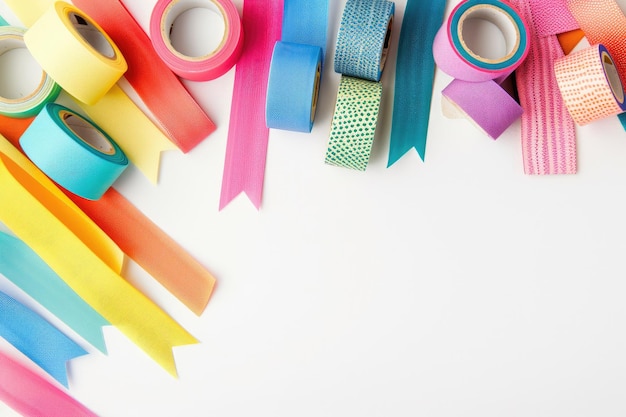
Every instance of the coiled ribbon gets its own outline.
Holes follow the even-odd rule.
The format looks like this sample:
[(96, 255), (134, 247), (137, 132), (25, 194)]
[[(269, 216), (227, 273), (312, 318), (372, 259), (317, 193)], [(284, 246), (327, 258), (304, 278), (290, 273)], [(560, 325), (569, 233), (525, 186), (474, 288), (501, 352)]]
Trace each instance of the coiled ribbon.
[(328, 0), (305, 1), (299, 0), (284, 0), (284, 8), (281, 40), (274, 45), (268, 81), (266, 105), (266, 122), (268, 127), (303, 132), (310, 132), (314, 121), (321, 78), (326, 41)]
[(395, 3), (385, 0), (366, 1), (362, 0), (348, 0), (344, 8), (336, 44), (334, 63), (335, 72), (342, 74), (334, 112), (325, 160), (326, 164), (364, 171), (368, 165), (376, 128), (382, 93), (382, 85), (380, 81), (387, 58), (391, 30), (395, 9)]

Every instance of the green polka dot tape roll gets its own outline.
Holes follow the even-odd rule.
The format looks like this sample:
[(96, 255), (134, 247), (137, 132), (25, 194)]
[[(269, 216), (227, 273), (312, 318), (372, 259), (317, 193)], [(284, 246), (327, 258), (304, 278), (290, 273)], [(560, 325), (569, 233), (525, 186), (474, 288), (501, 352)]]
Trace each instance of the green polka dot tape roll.
[(364, 171), (368, 164), (375, 133), (382, 92), (382, 83), (351, 77), (343, 75), (341, 79), (337, 96), (335, 111), (332, 121), (330, 136), (325, 162), (332, 165)]
[(327, 164), (364, 171), (368, 164), (376, 128), (382, 93), (382, 85), (380, 80), (388, 52), (389, 42), (395, 7), (393, 2), (386, 0), (348, 0), (343, 12), (337, 39), (334, 65), (335, 71), (342, 74), (338, 92), (325, 161)]

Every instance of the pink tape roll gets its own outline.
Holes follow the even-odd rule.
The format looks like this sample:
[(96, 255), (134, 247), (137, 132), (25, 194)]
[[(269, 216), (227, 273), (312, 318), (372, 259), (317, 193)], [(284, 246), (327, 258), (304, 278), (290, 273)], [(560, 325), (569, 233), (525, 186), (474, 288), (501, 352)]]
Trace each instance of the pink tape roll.
[[(455, 79), (447, 87), (442, 90), (442, 94), (449, 104), (453, 105), (455, 110), (475, 124), (481, 131), (493, 139), (497, 139), (512, 123), (520, 117), (523, 111), (520, 105), (501, 87), (495, 81), (471, 82)], [(443, 113), (446, 114), (446, 108)], [(442, 103), (446, 103), (445, 99)]]
[[(433, 45), (433, 56), (439, 69), (457, 79), (475, 82), (487, 81), (498, 78), (502, 79), (513, 72), (523, 61), (528, 53), (529, 43), (528, 27), (515, 8), (505, 1), (501, 0), (465, 0), (458, 4), (451, 13), (445, 24), (441, 26), (435, 37)], [(497, 31), (500, 32), (504, 44), (499, 48), (493, 48), (493, 45), (485, 45), (484, 41)]]
[(605, 47), (598, 44), (555, 60), (554, 67), (557, 82), (567, 109), (576, 123), (580, 125), (584, 125), (594, 121), (621, 113), (626, 110), (625, 94), (615, 62)]
[[(154, 47), (158, 55), (173, 72), (183, 78), (195, 81), (205, 81), (218, 78), (232, 68), (239, 58), (243, 45), (243, 30), (240, 17), (236, 8), (230, 0), (158, 0), (152, 12), (150, 23), (150, 36)], [(172, 38), (176, 24), (182, 24), (193, 13), (199, 13), (198, 9), (205, 9), (220, 16), (223, 21), (224, 27), (222, 38), (217, 42), (218, 46), (213, 51), (203, 51), (199, 54), (173, 45)]]

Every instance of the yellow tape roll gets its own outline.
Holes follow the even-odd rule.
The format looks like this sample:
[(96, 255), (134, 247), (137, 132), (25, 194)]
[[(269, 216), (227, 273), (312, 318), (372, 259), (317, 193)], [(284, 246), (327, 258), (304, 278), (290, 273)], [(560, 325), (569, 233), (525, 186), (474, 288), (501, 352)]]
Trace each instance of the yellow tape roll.
[(48, 75), (58, 83), (64, 90), (77, 99), (86, 104), (94, 104), (112, 88), (127, 70), (128, 66), (120, 51), (111, 39), (96, 23), (74, 6), (60, 0), (45, 11), (25, 33), (24, 40), (30, 52)]

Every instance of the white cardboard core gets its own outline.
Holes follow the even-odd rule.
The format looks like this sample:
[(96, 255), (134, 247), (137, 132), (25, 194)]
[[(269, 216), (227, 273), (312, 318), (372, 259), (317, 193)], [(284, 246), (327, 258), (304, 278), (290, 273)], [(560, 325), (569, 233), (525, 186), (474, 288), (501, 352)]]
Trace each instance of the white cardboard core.
[(624, 102), (624, 92), (622, 83), (617, 70), (612, 59), (607, 53), (603, 51), (601, 55), (602, 63), (608, 81), (611, 89), (614, 95), (620, 104)]
[(459, 23), (459, 37), (467, 51), (478, 59), (488, 62), (503, 62), (513, 55), (520, 45), (520, 35), (519, 30), (512, 18), (502, 9), (489, 5), (479, 5), (469, 8), (461, 17)]
[(164, 14), (162, 22), (162, 31), (166, 36), (166, 43), (172, 50), (185, 57), (200, 58), (208, 56), (216, 52), (223, 43), (226, 37), (226, 23), (224, 13), (217, 4), (209, 0), (180, 0), (171, 4)]
[(73, 12), (69, 14), (70, 21), (75, 29), (87, 43), (102, 55), (113, 60), (115, 57), (115, 52), (112, 46), (106, 37), (90, 21), (79, 15)]
[(41, 87), (45, 79), (45, 74), (39, 65), (25, 46), (23, 40), (12, 38), (0, 39), (0, 75), (0, 98), (7, 100), (12, 100), (21, 101), (27, 99), (38, 91)]
[(104, 154), (113, 155), (115, 150), (110, 141), (96, 128), (81, 117), (79, 117), (67, 112), (63, 112), (62, 119), (64, 122), (72, 132), (86, 143), (93, 148)]

